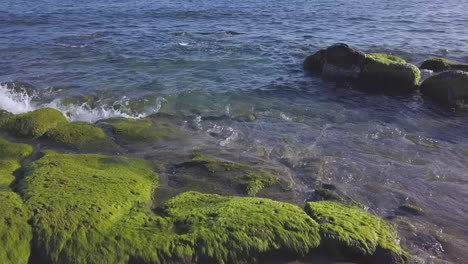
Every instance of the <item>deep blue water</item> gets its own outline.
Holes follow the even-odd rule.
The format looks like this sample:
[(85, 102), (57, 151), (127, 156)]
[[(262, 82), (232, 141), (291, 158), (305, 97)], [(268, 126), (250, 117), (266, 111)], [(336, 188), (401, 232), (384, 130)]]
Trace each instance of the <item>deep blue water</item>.
[[(367, 1), (342, 0), (328, 1), (230, 1), (222, 0), (200, 1), (100, 1), (38, 0), (34, 1), (2, 0), (0, 4), (0, 82), (17, 81), (30, 83), (38, 89), (34, 96), (12, 94), (0, 86), (0, 108), (17, 113), (45, 106), (59, 107), (73, 120), (95, 121), (101, 118), (118, 115), (137, 117), (160, 111), (185, 116), (196, 115), (202, 133), (216, 133), (220, 135), (219, 148), (234, 149), (257, 156), (268, 154), (269, 161), (288, 167), (298, 179), (316, 178), (336, 185), (353, 198), (371, 207), (381, 216), (389, 215), (400, 204), (407, 200), (415, 201), (427, 211), (426, 216), (408, 220), (416, 231), (403, 230), (405, 241), (420, 262), (434, 263), (439, 259), (462, 263), (468, 243), (468, 207), (465, 203), (468, 199), (468, 114), (464, 111), (454, 113), (425, 100), (418, 94), (402, 97), (363, 93), (306, 75), (302, 69), (302, 62), (308, 54), (337, 42), (346, 42), (364, 51), (396, 54), (417, 65), (427, 58), (435, 56), (445, 57), (455, 62), (468, 63), (468, 0), (402, 1), (371, 0)], [(206, 121), (205, 117), (225, 115), (234, 117), (253, 114), (258, 117), (254, 122)], [(62, 105), (61, 100), (75, 95), (95, 96), (95, 102), (84, 105)], [(297, 180), (304, 189), (311, 188), (306, 180)], [(309, 165), (321, 168), (310, 175)]]

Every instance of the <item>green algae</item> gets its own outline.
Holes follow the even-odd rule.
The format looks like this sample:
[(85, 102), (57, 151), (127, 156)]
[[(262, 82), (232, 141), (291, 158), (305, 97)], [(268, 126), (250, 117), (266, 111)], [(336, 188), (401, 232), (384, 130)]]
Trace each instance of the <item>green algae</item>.
[(0, 191), (0, 243), (1, 247), (0, 254), (0, 263), (7, 263), (24, 264), (28, 263), (31, 250), (30, 242), (32, 238), (32, 227), (27, 223), (32, 214), (24, 205), (22, 199), (15, 193), (10, 191), (8, 192)]
[(420, 88), (422, 93), (427, 96), (442, 104), (453, 106), (455, 106), (460, 102), (468, 102), (468, 72), (456, 70), (457, 71), (447, 71), (434, 75), (423, 81)]
[(81, 105), (87, 103), (92, 103), (96, 101), (97, 99), (96, 97), (91, 95), (86, 95), (88, 96), (73, 96), (61, 99), (61, 105), (65, 106), (74, 105)]
[(366, 55), (376, 59), (385, 59), (390, 60), (394, 62), (401, 63), (407, 63), (406, 60), (403, 59), (394, 55), (378, 53), (370, 53)]
[(137, 120), (128, 118), (114, 118), (102, 120), (99, 123), (110, 126), (117, 137), (121, 140), (125, 142), (142, 141), (156, 141), (164, 139), (169, 138), (174, 131), (173, 129), (167, 126), (158, 124), (154, 124), (150, 119), (141, 119)]
[(0, 191), (9, 191), (9, 185), (14, 179), (13, 172), (20, 168), (20, 161), (32, 154), (33, 148), (29, 145), (10, 142), (4, 139), (0, 138)]
[(424, 61), (420, 67), (422, 69), (426, 69), (431, 70), (435, 72), (439, 72), (449, 70), (459, 70), (468, 71), (468, 64), (460, 64), (452, 63), (446, 59), (442, 58), (435, 57)]
[(421, 77), (419, 69), (414, 65), (407, 63), (402, 59), (392, 55), (372, 53), (367, 55), (365, 65), (360, 77), (360, 85), (365, 87), (367, 86), (383, 88), (385, 90), (404, 92), (411, 92), (418, 86)]
[(322, 189), (315, 190), (314, 193), (321, 197), (325, 200), (343, 201), (345, 201), (345, 199), (332, 190), (322, 188)]
[(0, 138), (0, 243), (1, 247), (0, 254), (0, 263), (28, 263), (30, 252), (30, 242), (32, 238), (32, 231), (31, 226), (27, 222), (31, 214), (25, 207), (22, 200), (16, 193), (12, 192), (9, 186), (14, 179), (13, 172), (20, 168), (20, 161), (29, 156), (33, 150), (31, 146), (24, 144), (13, 143)]
[(251, 198), (223, 196), (191, 192), (186, 192), (166, 202), (162, 208), (162, 214), (170, 218), (176, 225), (180, 236), (186, 236), (187, 240), (198, 242), (194, 249), (195, 255), (212, 263), (234, 263), (243, 261), (252, 262), (262, 255), (278, 251), (295, 256), (303, 256), (319, 245), (318, 224), (309, 217), (298, 207), (293, 205), (262, 198)]
[(27, 207), (35, 212), (31, 221), (34, 232), (33, 245), (39, 249), (43, 260), (52, 263), (161, 263), (175, 262), (224, 263), (256, 262), (260, 257), (280, 251), (292, 256), (301, 257), (320, 244), (318, 224), (299, 208), (293, 205), (261, 198), (232, 197), (189, 192), (181, 194), (167, 201), (155, 214), (148, 210), (146, 206), (151, 197), (152, 185), (157, 182), (156, 176), (145, 161), (141, 160), (92, 154), (60, 154), (49, 151), (44, 157), (32, 163), (24, 169), (24, 175), (18, 187)]
[(240, 186), (244, 189), (246, 194), (250, 196), (255, 196), (261, 190), (276, 185), (285, 185), (285, 183), (275, 176), (269, 171), (267, 171), (262, 168), (258, 168), (245, 164), (230, 162), (217, 159), (203, 154), (199, 152), (194, 152), (191, 162), (200, 165), (210, 172), (210, 173), (227, 174), (226, 172), (233, 172), (238, 175), (231, 179), (231, 182)]
[(12, 135), (25, 137), (36, 138), (40, 137), (50, 130), (56, 127), (60, 124), (68, 122), (61, 112), (55, 109), (49, 108), (43, 108), (37, 110), (26, 113), (11, 116), (2, 121), (1, 126), (2, 129), (7, 131)]
[(407, 213), (415, 215), (420, 215), (424, 213), (423, 209), (420, 207), (414, 204), (407, 203), (398, 207), (399, 210), (404, 212)]
[(86, 122), (78, 121), (76, 122), (64, 123), (51, 130), (46, 133), (46, 137), (57, 142), (74, 145), (81, 145), (102, 140), (108, 138), (102, 129), (92, 124)]
[(366, 257), (379, 257), (381, 254), (387, 258), (381, 259), (382, 263), (387, 259), (397, 263), (405, 262), (409, 255), (400, 247), (398, 237), (393, 227), (383, 220), (358, 208), (351, 206), (329, 201), (307, 202), (305, 210), (312, 218), (320, 224), (320, 232), (322, 239), (322, 245), (331, 252), (347, 252), (352, 255), (356, 255)]
[(32, 163), (24, 169), (24, 175), (19, 184), (19, 191), (26, 204), (35, 214), (31, 221), (34, 229), (34, 244), (36, 248), (41, 249), (41, 257), (47, 261), (54, 263), (100, 263), (109, 259), (110, 263), (124, 263), (118, 259), (113, 260), (113, 254), (120, 250), (112, 237), (111, 229), (113, 225), (129, 212), (136, 203), (143, 203), (150, 200), (152, 191), (157, 181), (157, 176), (145, 160), (89, 154), (60, 154), (48, 151), (44, 157)]

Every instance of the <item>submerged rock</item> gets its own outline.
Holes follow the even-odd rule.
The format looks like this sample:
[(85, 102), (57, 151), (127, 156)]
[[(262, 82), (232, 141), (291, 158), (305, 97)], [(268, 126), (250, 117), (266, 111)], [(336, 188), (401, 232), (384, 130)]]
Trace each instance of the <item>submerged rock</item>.
[(458, 71), (445, 71), (428, 78), (422, 83), (420, 87), (421, 93), (439, 103), (449, 106), (454, 106), (466, 104), (468, 101), (468, 72), (462, 71), (456, 70)]
[(59, 111), (55, 109), (51, 108), (44, 108), (26, 113), (11, 116), (7, 118), (0, 123), (1, 127), (0, 128), (8, 132), (13, 135), (18, 136), (34, 138), (38, 138), (45, 134), (48, 131), (58, 126), (58, 125), (66, 123), (67, 121), (64, 115)]
[(165, 125), (160, 124), (156, 124), (150, 119), (138, 119), (138, 120), (127, 118), (120, 117), (118, 118), (114, 118), (102, 120), (98, 121), (98, 125), (110, 127), (112, 131), (120, 142), (126, 143), (138, 141), (143, 142), (152, 141), (156, 141), (169, 138), (174, 131), (173, 129)]
[(421, 66), (420, 65), (420, 69), (424, 69), (431, 70), (435, 72), (438, 72), (450, 70), (457, 70), (468, 71), (468, 64), (458, 64), (452, 63), (449, 61), (443, 58), (432, 58), (423, 62)]
[(408, 63), (403, 59), (393, 55), (375, 53), (367, 54), (353, 48), (346, 44), (340, 43), (321, 50), (305, 59), (304, 66), (305, 70), (321, 74), (323, 79), (336, 81), (343, 80), (351, 81), (357, 87), (373, 91), (380, 91), (404, 93), (412, 92), (416, 89), (421, 77), (419, 69), (414, 65)]
[(396, 232), (392, 226), (383, 220), (360, 209), (351, 206), (329, 201), (308, 202), (305, 209), (312, 218), (320, 224), (320, 232), (322, 239), (322, 246), (332, 253), (345, 253), (365, 262), (376, 263), (405, 263), (409, 255), (400, 247), (398, 238)]

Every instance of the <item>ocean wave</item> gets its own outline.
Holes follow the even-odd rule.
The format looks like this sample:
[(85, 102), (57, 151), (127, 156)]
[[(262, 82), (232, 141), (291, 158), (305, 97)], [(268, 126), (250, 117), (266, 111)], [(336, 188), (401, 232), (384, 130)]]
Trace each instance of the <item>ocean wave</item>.
[[(7, 86), (7, 84), (0, 84), (0, 108), (14, 114), (18, 114), (31, 111), (45, 107), (49, 107), (57, 109), (65, 115), (69, 121), (85, 121), (93, 123), (99, 120), (114, 117), (123, 117), (137, 119), (147, 116), (143, 113), (130, 113), (125, 106), (128, 99), (123, 98), (111, 105), (107, 104), (92, 106), (88, 103), (63, 105), (61, 99), (57, 99), (51, 102), (43, 103), (35, 101), (38, 96), (34, 94), (30, 95), (25, 92), (17, 92)], [(117, 103), (121, 107), (116, 108)], [(153, 111), (153, 112), (157, 111), (158, 107)]]

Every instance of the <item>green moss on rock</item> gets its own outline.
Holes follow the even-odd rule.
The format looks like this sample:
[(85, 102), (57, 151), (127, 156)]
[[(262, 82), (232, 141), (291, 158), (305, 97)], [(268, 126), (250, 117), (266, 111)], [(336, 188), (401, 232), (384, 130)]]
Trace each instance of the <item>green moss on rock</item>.
[(402, 59), (392, 55), (374, 53), (367, 55), (365, 64), (362, 72), (359, 78), (359, 85), (364, 88), (375, 90), (383, 90), (391, 92), (411, 92), (415, 90), (419, 83), (421, 77), (419, 69), (414, 65), (407, 63)]
[(48, 131), (56, 127), (60, 124), (66, 123), (67, 121), (64, 115), (59, 111), (55, 109), (49, 108), (43, 108), (37, 110), (26, 113), (11, 116), (4, 120), (1, 128), (7, 131), (11, 134), (16, 136), (20, 136), (33, 138), (37, 138), (43, 135)]
[(455, 106), (459, 104), (466, 104), (468, 101), (468, 72), (462, 71), (456, 70), (458, 71), (445, 71), (430, 77), (423, 81), (420, 88), (421, 92), (425, 95), (429, 97), (438, 103), (450, 106)]
[(322, 189), (315, 190), (314, 193), (319, 196), (325, 200), (343, 201), (345, 201), (345, 199), (332, 190), (322, 188)]
[(351, 206), (329, 201), (307, 202), (305, 210), (312, 218), (320, 224), (320, 232), (322, 239), (322, 245), (331, 252), (345, 252), (351, 255), (364, 257), (375, 263), (402, 263), (406, 261), (409, 255), (400, 247), (398, 238), (396, 232), (392, 226), (383, 220), (373, 215)]
[(459, 70), (468, 71), (468, 64), (458, 64), (452, 63), (449, 61), (443, 58), (439, 58), (435, 57), (436, 58), (431, 58), (423, 62), (421, 66), (420, 65), (420, 69), (426, 69), (431, 70), (435, 72), (438, 72), (450, 70)]
[(31, 251), (32, 229), (28, 222), (28, 220), (32, 214), (24, 205), (22, 200), (16, 193), (9, 191), (5, 192), (0, 190), (0, 243), (1, 247), (0, 252), (0, 263), (7, 263), (24, 264), (28, 263), (29, 258)]
[(403, 59), (397, 56), (388, 54), (376, 53), (369, 53), (368, 56), (370, 56), (374, 58), (377, 58), (390, 60), (394, 62), (401, 63), (407, 63), (406, 60)]
[(137, 120), (128, 118), (113, 118), (99, 121), (99, 123), (110, 126), (120, 141), (121, 140), (125, 142), (140, 141), (156, 141), (168, 138), (174, 131), (172, 128), (162, 125), (155, 124), (149, 119), (141, 119)]
[(78, 121), (76, 122), (64, 123), (51, 130), (46, 133), (46, 137), (57, 142), (74, 145), (81, 145), (86, 144), (92, 142), (96, 142), (107, 138), (106, 134), (104, 133), (102, 129), (92, 124), (85, 122)]
[(157, 180), (157, 176), (151, 169), (147, 162), (143, 160), (90, 154), (59, 154), (52, 152), (47, 152), (45, 156), (26, 167), (24, 173), (24, 177), (19, 185), (19, 190), (27, 206), (36, 212), (31, 222), (34, 228), (34, 244), (40, 251), (44, 260), (54, 263), (101, 263), (106, 260), (110, 263), (125, 263), (128, 259), (122, 259), (122, 254), (117, 251), (123, 250), (115, 240), (112, 230), (113, 225), (126, 215), (133, 206), (138, 203), (143, 203), (150, 200), (153, 187)]
[(201, 260), (206, 260), (205, 263), (226, 263), (253, 262), (263, 255), (279, 251), (286, 255), (303, 256), (319, 245), (318, 224), (309, 217), (297, 206), (261, 198), (248, 198), (213, 195), (194, 192), (186, 192), (166, 202), (162, 208), (162, 213), (171, 219), (177, 228), (179, 234), (195, 244), (194, 253)]
[(9, 191), (9, 186), (14, 179), (13, 172), (20, 168), (20, 161), (32, 154), (33, 148), (29, 145), (10, 142), (4, 139), (0, 138), (0, 191)]
[(407, 203), (398, 207), (399, 210), (405, 213), (407, 213), (415, 215), (420, 215), (424, 213), (423, 209), (420, 207), (414, 204)]
[(30, 242), (32, 238), (32, 228), (27, 222), (31, 214), (25, 207), (22, 200), (16, 193), (12, 192), (9, 186), (14, 179), (13, 172), (20, 168), (20, 161), (29, 156), (33, 150), (31, 146), (24, 144), (13, 143), (0, 138), (0, 243), (1, 247), (0, 252), (0, 263), (28, 263), (30, 252)]

